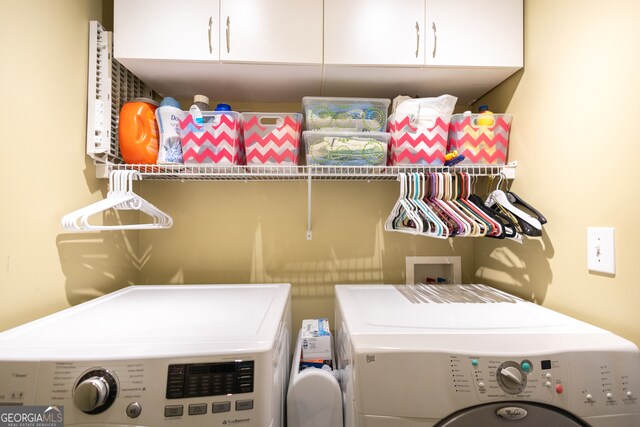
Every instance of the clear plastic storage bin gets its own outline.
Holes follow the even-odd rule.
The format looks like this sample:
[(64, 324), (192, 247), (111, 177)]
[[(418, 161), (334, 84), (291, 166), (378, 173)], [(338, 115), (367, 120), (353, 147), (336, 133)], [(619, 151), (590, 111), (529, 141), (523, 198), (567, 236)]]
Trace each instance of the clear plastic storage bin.
[(502, 114), (456, 114), (452, 116), (449, 135), (449, 151), (455, 150), (465, 158), (462, 164), (506, 164), (510, 127), (513, 116)]
[(315, 130), (345, 132), (377, 131), (384, 132), (386, 128), (386, 122), (390, 100), (378, 98), (358, 98), (304, 97), (302, 102), (305, 116), (305, 130)]
[(305, 144), (307, 165), (355, 166), (385, 165), (390, 134), (385, 132), (337, 132), (315, 131), (303, 131), (303, 139)]
[(244, 142), (246, 153), (246, 162), (248, 166), (255, 165), (297, 165), (302, 119), (302, 114), (298, 113), (242, 113)]
[(414, 164), (431, 165), (444, 165), (451, 116), (444, 115), (418, 121), (411, 115), (397, 115), (393, 114), (389, 117), (388, 124), (390, 135), (390, 165)]
[(230, 165), (244, 164), (244, 148), (242, 142), (242, 121), (239, 113), (231, 111), (224, 112), (204, 111), (202, 113), (204, 124), (198, 124), (191, 114), (187, 114), (185, 119), (180, 121), (181, 140), (184, 163)]

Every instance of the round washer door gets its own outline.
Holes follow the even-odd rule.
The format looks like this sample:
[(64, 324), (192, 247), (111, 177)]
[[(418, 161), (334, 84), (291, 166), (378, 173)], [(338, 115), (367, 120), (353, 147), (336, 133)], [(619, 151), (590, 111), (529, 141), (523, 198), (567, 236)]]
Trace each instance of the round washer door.
[(589, 427), (587, 424), (563, 410), (552, 406), (534, 403), (517, 402), (501, 402), (486, 404), (465, 409), (449, 416), (437, 423), (434, 427), (505, 427), (513, 424), (514, 427), (538, 427), (542, 426), (565, 427)]

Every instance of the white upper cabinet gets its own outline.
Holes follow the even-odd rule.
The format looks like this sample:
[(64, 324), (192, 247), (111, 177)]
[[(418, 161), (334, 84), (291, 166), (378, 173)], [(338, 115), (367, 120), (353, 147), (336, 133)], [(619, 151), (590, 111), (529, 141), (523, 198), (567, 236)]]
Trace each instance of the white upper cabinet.
[(523, 0), (325, 0), (324, 63), (330, 65), (449, 66), (453, 67), (464, 66), (496, 67), (511, 66), (521, 67), (523, 62)]
[(200, 92), (214, 99), (241, 101), (298, 101), (305, 95), (372, 97), (392, 98), (400, 93), (415, 96), (436, 96), (447, 92), (458, 97), (460, 103), (470, 103), (490, 90), (523, 66), (523, 0), (181, 0), (114, 0), (114, 57), (160, 94), (183, 98)]
[(325, 0), (323, 95), (392, 98), (400, 94), (424, 97), (436, 96), (446, 93), (456, 96), (460, 105), (470, 104), (503, 81), (523, 66), (523, 0)]
[(320, 94), (322, 75), (323, 0), (114, 0), (114, 56), (123, 65), (161, 95), (188, 98), (198, 93), (208, 95), (212, 100), (239, 101), (299, 101), (305, 94)]
[(224, 62), (276, 63), (297, 64), (322, 64), (323, 0), (221, 0), (220, 9), (220, 59)]
[(389, 65), (418, 66), (424, 64), (425, 4), (423, 0), (324, 0), (324, 63), (331, 65)]
[(164, 0), (114, 0), (114, 54), (116, 58), (156, 59), (202, 61), (217, 61), (219, 57), (219, 0), (190, 0), (186, 1)]
[(426, 0), (426, 30), (427, 38), (425, 60), (425, 65), (444, 66), (510, 67), (523, 67), (523, 0)]

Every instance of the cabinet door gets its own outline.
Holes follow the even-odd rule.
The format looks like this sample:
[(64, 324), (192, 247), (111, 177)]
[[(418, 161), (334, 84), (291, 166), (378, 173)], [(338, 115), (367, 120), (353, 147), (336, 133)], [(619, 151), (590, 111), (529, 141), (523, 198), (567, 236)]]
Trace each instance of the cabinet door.
[(220, 17), (220, 36), (221, 60), (228, 62), (275, 63), (294, 64), (322, 64), (322, 31), (323, 1), (317, 0), (221, 0)]
[(219, 0), (114, 0), (114, 54), (116, 58), (121, 58), (218, 61), (219, 55)]
[(523, 0), (426, 0), (426, 22), (427, 26), (426, 65), (454, 66), (523, 67)]
[(423, 0), (325, 0), (324, 58), (325, 65), (424, 65), (424, 18), (425, 5)]

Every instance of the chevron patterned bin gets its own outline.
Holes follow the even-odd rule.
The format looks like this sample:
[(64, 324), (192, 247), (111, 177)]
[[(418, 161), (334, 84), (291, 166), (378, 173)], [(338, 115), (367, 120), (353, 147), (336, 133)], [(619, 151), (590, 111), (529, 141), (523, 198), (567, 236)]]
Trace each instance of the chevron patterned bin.
[(298, 113), (242, 113), (243, 125), (243, 133), (246, 155), (247, 166), (258, 165), (298, 165), (299, 148), (302, 119), (302, 115)]
[(191, 114), (187, 114), (185, 119), (180, 121), (181, 140), (184, 163), (193, 164), (203, 164), (234, 165), (243, 164), (244, 158), (244, 153), (242, 141), (242, 122), (240, 114), (236, 112), (220, 112), (207, 111), (202, 112), (204, 123), (198, 124)]
[(450, 129), (448, 147), (449, 151), (455, 150), (460, 154), (464, 155), (465, 159), (461, 164), (506, 164), (510, 127), (512, 120), (512, 115), (498, 114), (489, 115), (481, 114), (454, 114), (452, 118)]
[(412, 115), (397, 115), (393, 114), (389, 117), (388, 126), (390, 134), (389, 161), (391, 165), (419, 164), (424, 165), (444, 165), (450, 121), (450, 116), (446, 115), (438, 116), (434, 119), (418, 122)]

